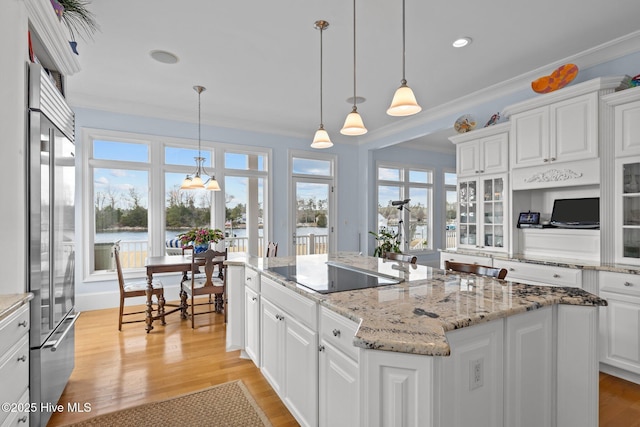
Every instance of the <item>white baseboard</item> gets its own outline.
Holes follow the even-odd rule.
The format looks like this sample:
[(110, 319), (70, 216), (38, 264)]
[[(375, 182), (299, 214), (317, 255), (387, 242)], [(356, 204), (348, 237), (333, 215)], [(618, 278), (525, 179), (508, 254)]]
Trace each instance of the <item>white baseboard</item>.
[[(119, 307), (119, 303), (120, 295), (118, 290), (113, 291), (90, 293), (75, 294), (75, 301), (76, 311), (85, 311)], [(165, 294), (165, 299), (168, 301), (176, 300), (179, 293), (179, 285), (164, 286)], [(134, 298), (126, 298), (126, 305), (130, 305), (145, 304), (146, 300), (145, 297), (138, 297)]]
[(640, 384), (640, 375), (603, 363), (600, 363), (599, 367), (600, 371), (613, 376), (638, 384)]

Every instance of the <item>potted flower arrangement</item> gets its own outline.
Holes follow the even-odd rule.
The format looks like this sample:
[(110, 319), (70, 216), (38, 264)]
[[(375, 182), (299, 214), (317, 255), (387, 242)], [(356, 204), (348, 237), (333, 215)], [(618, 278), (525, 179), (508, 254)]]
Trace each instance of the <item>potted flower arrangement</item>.
[(214, 229), (206, 227), (195, 227), (183, 233), (182, 233), (177, 236), (180, 240), (183, 246), (189, 245), (193, 245), (195, 254), (205, 251), (209, 248), (211, 242), (216, 243), (225, 238), (222, 231), (218, 229)]

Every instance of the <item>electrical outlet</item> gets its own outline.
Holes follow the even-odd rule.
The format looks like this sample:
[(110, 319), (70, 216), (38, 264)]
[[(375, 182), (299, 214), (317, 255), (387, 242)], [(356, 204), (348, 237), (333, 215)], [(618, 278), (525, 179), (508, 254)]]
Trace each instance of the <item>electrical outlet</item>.
[(483, 386), (483, 379), (484, 375), (483, 366), (483, 357), (478, 359), (472, 360), (468, 363), (470, 363), (469, 376), (470, 374), (469, 380), (469, 384), (470, 390), (474, 390)]

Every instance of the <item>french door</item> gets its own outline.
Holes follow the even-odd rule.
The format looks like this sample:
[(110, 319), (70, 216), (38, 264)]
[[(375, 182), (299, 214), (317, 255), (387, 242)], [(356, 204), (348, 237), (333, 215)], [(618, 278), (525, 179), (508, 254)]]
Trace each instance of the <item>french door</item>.
[(335, 251), (333, 203), (333, 179), (327, 178), (293, 177), (292, 182), (293, 201), (290, 225), (291, 245), (289, 253), (293, 255), (321, 254)]

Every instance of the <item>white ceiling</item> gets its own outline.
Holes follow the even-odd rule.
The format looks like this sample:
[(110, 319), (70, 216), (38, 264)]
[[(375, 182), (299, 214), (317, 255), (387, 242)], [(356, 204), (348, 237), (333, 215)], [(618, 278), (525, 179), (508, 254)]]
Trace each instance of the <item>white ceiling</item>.
[[(67, 98), (75, 106), (193, 122), (197, 121), (197, 95), (191, 86), (202, 85), (208, 89), (202, 95), (202, 120), (204, 124), (260, 131), (311, 139), (319, 124), (320, 36), (313, 23), (322, 18), (331, 24), (324, 34), (324, 124), (334, 143), (354, 143), (358, 140), (338, 133), (351, 106), (345, 100), (353, 94), (353, 2), (348, 0), (191, 0), (183, 2), (172, 0), (93, 0), (90, 6), (100, 27), (93, 40), (78, 39), (81, 71), (67, 79)], [(406, 77), (424, 111), (417, 118), (396, 118), (385, 113), (402, 76), (402, 0), (358, 0), (357, 7), (357, 95), (367, 98), (358, 108), (369, 130), (368, 139), (401, 127), (409, 121), (427, 120), (439, 107), (468, 94), (532, 71), (639, 30), (640, 0), (552, 0), (434, 1), (406, 0)], [(159, 49), (175, 53), (180, 61), (172, 66), (153, 61), (148, 52)], [(418, 146), (430, 141), (452, 147), (445, 138), (453, 132), (448, 128), (420, 140)], [(473, 37), (471, 46), (455, 50), (450, 43), (459, 36)]]

